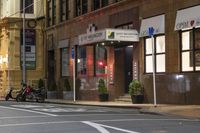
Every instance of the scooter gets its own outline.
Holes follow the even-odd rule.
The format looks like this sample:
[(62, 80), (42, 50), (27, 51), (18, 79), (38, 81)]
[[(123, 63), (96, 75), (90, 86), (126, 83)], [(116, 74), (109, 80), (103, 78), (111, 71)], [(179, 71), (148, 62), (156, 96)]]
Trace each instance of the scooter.
[(19, 94), (17, 95), (16, 100), (17, 102), (21, 102), (24, 101), (29, 100), (31, 101), (36, 100), (36, 102), (43, 102), (45, 101), (46, 93), (45, 88), (34, 89), (29, 86), (28, 87), (25, 83), (25, 86), (24, 84)]
[(6, 96), (5, 99), (7, 101), (10, 99), (16, 99), (16, 97), (14, 97), (14, 93), (16, 95), (19, 95), (17, 94), (21, 92), (19, 91), (13, 92), (14, 90), (15, 89), (11, 87)]

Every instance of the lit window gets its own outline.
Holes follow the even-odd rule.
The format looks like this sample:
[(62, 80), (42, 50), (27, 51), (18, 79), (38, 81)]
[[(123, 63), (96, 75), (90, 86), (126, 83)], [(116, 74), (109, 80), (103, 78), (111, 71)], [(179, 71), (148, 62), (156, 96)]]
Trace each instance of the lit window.
[(199, 71), (200, 69), (200, 29), (190, 29), (192, 30), (184, 31), (181, 34), (181, 65), (181, 69), (183, 72), (186, 71)]
[[(155, 58), (155, 68), (156, 72), (164, 72), (166, 71), (165, 64), (165, 36), (163, 35), (159, 36), (154, 37), (154, 42), (153, 46), (154, 44)], [(152, 39), (150, 38), (146, 38), (145, 41), (145, 72), (148, 73), (152, 73), (153, 71), (153, 67), (152, 46)]]

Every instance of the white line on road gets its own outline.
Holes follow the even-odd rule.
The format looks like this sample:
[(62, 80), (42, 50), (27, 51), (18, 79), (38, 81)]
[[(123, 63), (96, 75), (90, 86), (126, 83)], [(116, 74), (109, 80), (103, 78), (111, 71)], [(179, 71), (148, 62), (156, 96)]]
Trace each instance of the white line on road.
[(34, 113), (46, 115), (51, 116), (58, 116), (54, 114), (47, 113), (36, 111), (24, 109), (16, 108), (10, 107), (0, 106), (0, 108), (8, 109), (12, 110), (16, 110), (21, 111)]
[(128, 133), (140, 133), (138, 132), (128, 130), (115, 127), (105, 125), (101, 124), (98, 124), (99, 126), (108, 128), (120, 131)]
[(86, 124), (97, 129), (99, 132), (104, 133), (111, 133), (109, 131), (104, 128), (100, 126), (98, 126), (100, 125), (92, 122), (86, 121), (82, 121), (82, 123)]
[[(181, 119), (117, 119), (113, 120), (92, 120), (92, 122), (110, 122), (108, 121), (112, 122), (116, 121), (117, 122), (132, 121), (138, 121), (142, 120), (140, 121), (146, 121), (144, 120), (149, 121), (147, 120), (152, 121), (184, 121), (195, 122), (199, 122), (199, 120), (182, 119)], [(8, 124), (0, 125), (0, 127), (6, 127), (21, 126), (36, 125), (40, 125), (55, 124), (62, 124), (71, 123), (80, 122), (84, 122), (82, 121), (56, 121), (52, 122), (44, 122), (32, 123), (28, 123), (12, 124)]]

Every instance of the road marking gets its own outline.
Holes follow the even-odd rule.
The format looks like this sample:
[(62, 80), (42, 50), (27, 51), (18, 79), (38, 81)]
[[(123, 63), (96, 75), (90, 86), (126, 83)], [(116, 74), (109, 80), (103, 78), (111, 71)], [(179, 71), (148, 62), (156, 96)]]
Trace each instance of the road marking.
[[(82, 114), (74, 115), (68, 114), (70, 115), (63, 115), (51, 116), (54, 117), (74, 117), (89, 116), (87, 117), (94, 116), (113, 116), (114, 115), (115, 116), (117, 114)], [(17, 119), (32, 118), (49, 118), (49, 116), (43, 116), (40, 115), (36, 116), (23, 116), (9, 117), (0, 117), (0, 119)], [(144, 114), (120, 114), (120, 116), (131, 116), (142, 115)]]
[[(44, 122), (32, 123), (28, 123), (12, 124), (8, 124), (0, 125), (0, 127), (8, 127), (17, 126), (21, 126), (36, 125), (40, 125), (55, 124), (64, 124), (69, 123), (84, 122), (82, 121), (56, 121), (52, 122)], [(160, 120), (165, 121), (181, 121), (179, 120), (184, 121), (195, 122), (199, 122), (199, 120), (195, 120), (183, 119), (117, 119), (113, 120), (92, 120), (92, 122), (107, 122), (111, 121), (109, 122), (117, 121), (115, 122), (119, 121), (123, 122), (124, 121), (136, 121), (140, 120), (145, 121), (143, 120), (158, 121)], [(104, 127), (107, 125), (103, 125)]]
[(56, 116), (58, 115), (47, 113), (41, 112), (30, 110), (17, 108), (10, 107), (0, 106), (0, 108), (8, 109), (15, 110), (28, 112), (40, 114), (51, 116)]
[(86, 124), (97, 129), (99, 132), (104, 133), (111, 133), (109, 131), (102, 127), (98, 124), (92, 122), (86, 121), (82, 121), (82, 123)]
[(140, 133), (138, 132), (128, 130), (115, 127), (105, 125), (101, 124), (98, 124), (99, 126), (108, 128), (113, 129), (115, 130), (124, 132), (129, 133)]

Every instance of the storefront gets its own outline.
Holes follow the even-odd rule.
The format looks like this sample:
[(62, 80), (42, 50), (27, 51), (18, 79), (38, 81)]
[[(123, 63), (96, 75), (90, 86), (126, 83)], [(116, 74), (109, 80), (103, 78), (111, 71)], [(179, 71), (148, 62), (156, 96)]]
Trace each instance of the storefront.
[[(94, 96), (97, 89), (98, 81), (101, 77), (106, 81), (107, 87), (112, 99), (117, 97), (118, 95), (114, 93), (120, 86), (120, 90), (123, 94), (128, 92), (128, 85), (133, 78), (133, 54), (134, 44), (137, 45), (136, 43), (139, 41), (138, 33), (136, 30), (114, 29), (106, 29), (102, 30), (89, 32), (86, 34), (79, 35), (79, 41), (77, 61), (77, 69), (78, 77), (81, 81), (80, 90), (82, 94), (80, 99), (88, 99), (88, 97), (83, 97), (85, 92), (89, 93), (93, 92)], [(135, 78), (138, 78), (138, 69), (135, 69)], [(136, 61), (134, 66), (138, 65)]]

